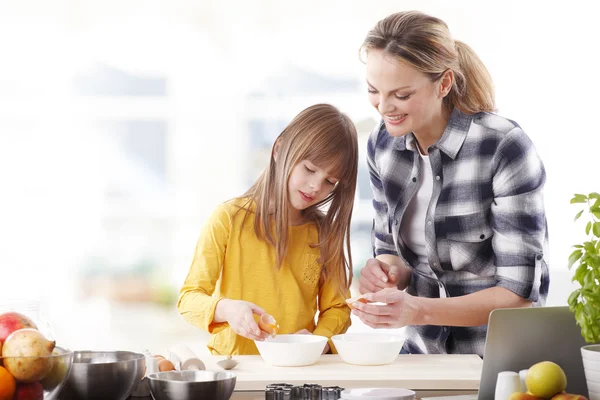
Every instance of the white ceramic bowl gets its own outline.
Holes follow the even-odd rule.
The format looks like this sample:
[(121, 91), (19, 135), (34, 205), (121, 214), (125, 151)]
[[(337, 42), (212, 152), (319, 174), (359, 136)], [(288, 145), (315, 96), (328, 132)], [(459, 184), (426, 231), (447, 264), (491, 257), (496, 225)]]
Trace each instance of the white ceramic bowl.
[(341, 392), (341, 399), (356, 400), (372, 399), (375, 400), (414, 400), (416, 397), (416, 393), (411, 390), (399, 388), (357, 388), (353, 389), (348, 389)]
[(372, 333), (346, 333), (348, 334), (337, 335), (332, 337), (332, 341), (341, 357), (346, 363), (358, 365), (382, 365), (391, 363), (396, 359), (404, 343), (404, 339), (400, 336), (386, 334)]
[(257, 347), (261, 356), (265, 362), (274, 366), (302, 366), (314, 364), (318, 360), (322, 353), (327, 342), (327, 338), (322, 336), (303, 334), (283, 334), (275, 336), (275, 338), (269, 338), (264, 341), (255, 341)]

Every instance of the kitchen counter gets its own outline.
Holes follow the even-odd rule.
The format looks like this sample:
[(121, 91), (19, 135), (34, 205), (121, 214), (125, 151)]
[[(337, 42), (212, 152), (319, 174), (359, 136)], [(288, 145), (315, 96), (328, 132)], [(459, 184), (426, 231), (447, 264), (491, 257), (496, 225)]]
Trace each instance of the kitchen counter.
[[(287, 383), (295, 385), (310, 383), (326, 386), (338, 386), (346, 388), (371, 387), (397, 387), (415, 390), (419, 397), (448, 395), (475, 394), (478, 389), (483, 360), (476, 355), (408, 355), (402, 354), (391, 364), (380, 366), (357, 366), (344, 363), (338, 355), (322, 355), (318, 362), (310, 366), (300, 367), (276, 367), (266, 364), (260, 356), (233, 356), (239, 363), (233, 371), (237, 376), (236, 385), (232, 400), (257, 400), (265, 398), (264, 393), (266, 385), (274, 383)], [(221, 356), (203, 356), (202, 359), (208, 369), (220, 370), (216, 362), (225, 358)]]
[[(277, 382), (283, 382), (293, 384), (315, 383), (325, 386), (341, 386), (347, 388), (370, 386), (400, 387), (421, 390), (477, 390), (479, 383), (483, 361), (476, 355), (399, 355), (393, 363), (380, 366), (358, 366), (347, 364), (341, 360), (340, 355), (322, 355), (318, 362), (310, 366), (300, 367), (274, 367), (265, 363), (260, 356), (233, 356), (240, 363), (233, 371), (237, 374), (236, 391), (264, 391), (266, 385)], [(224, 357), (209, 356), (202, 359), (210, 370), (216, 367), (216, 362)]]

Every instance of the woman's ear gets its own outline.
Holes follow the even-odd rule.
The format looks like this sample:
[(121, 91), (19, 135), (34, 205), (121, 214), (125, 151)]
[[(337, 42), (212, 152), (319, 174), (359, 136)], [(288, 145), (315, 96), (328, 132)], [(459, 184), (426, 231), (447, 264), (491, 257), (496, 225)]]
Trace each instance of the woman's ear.
[(442, 98), (446, 97), (452, 88), (454, 80), (454, 75), (452, 70), (451, 69), (447, 69), (442, 75), (440, 79), (440, 97)]

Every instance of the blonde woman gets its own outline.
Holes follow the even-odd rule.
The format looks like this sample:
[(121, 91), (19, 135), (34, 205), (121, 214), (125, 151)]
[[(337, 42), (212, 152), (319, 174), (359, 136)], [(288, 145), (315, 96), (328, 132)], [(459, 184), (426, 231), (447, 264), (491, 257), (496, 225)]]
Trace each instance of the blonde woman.
[(383, 118), (371, 135), (368, 144), (368, 159), (375, 211), (373, 234), (374, 256), (361, 271), (360, 290), (369, 301), (386, 302), (386, 307), (356, 302), (356, 316), (373, 328), (407, 327), (404, 353), (483, 353), (489, 315), (492, 309), (543, 305), (548, 293), (547, 230), (542, 191), (545, 180), (545, 170), (531, 141), (516, 122), (494, 114), (494, 94), (491, 79), (483, 63), (467, 45), (452, 38), (446, 24), (440, 19), (417, 12), (400, 12), (381, 20), (368, 34), (361, 48), (361, 55), (366, 65), (369, 100)]
[(253, 340), (263, 340), (268, 334), (258, 328), (255, 317), (269, 312), (279, 324), (279, 333), (310, 333), (328, 337), (345, 332), (350, 324), (350, 311), (344, 300), (348, 297), (351, 275), (351, 258), (349, 248), (349, 232), (356, 185), (358, 156), (357, 132), (351, 120), (332, 105), (318, 104), (304, 110), (292, 120), (275, 141), (269, 164), (254, 185), (242, 196), (223, 204), (216, 209), (203, 228), (192, 264), (180, 294), (178, 309), (188, 322), (211, 333), (208, 348), (214, 354), (259, 354)]

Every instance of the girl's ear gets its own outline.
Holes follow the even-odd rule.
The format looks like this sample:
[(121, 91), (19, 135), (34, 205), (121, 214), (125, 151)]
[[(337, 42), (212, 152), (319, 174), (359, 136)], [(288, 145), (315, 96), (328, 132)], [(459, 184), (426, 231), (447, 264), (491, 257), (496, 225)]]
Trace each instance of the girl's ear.
[(281, 144), (279, 139), (277, 139), (273, 147), (273, 157), (276, 162), (278, 157), (278, 156), (280, 148), (280, 144)]

